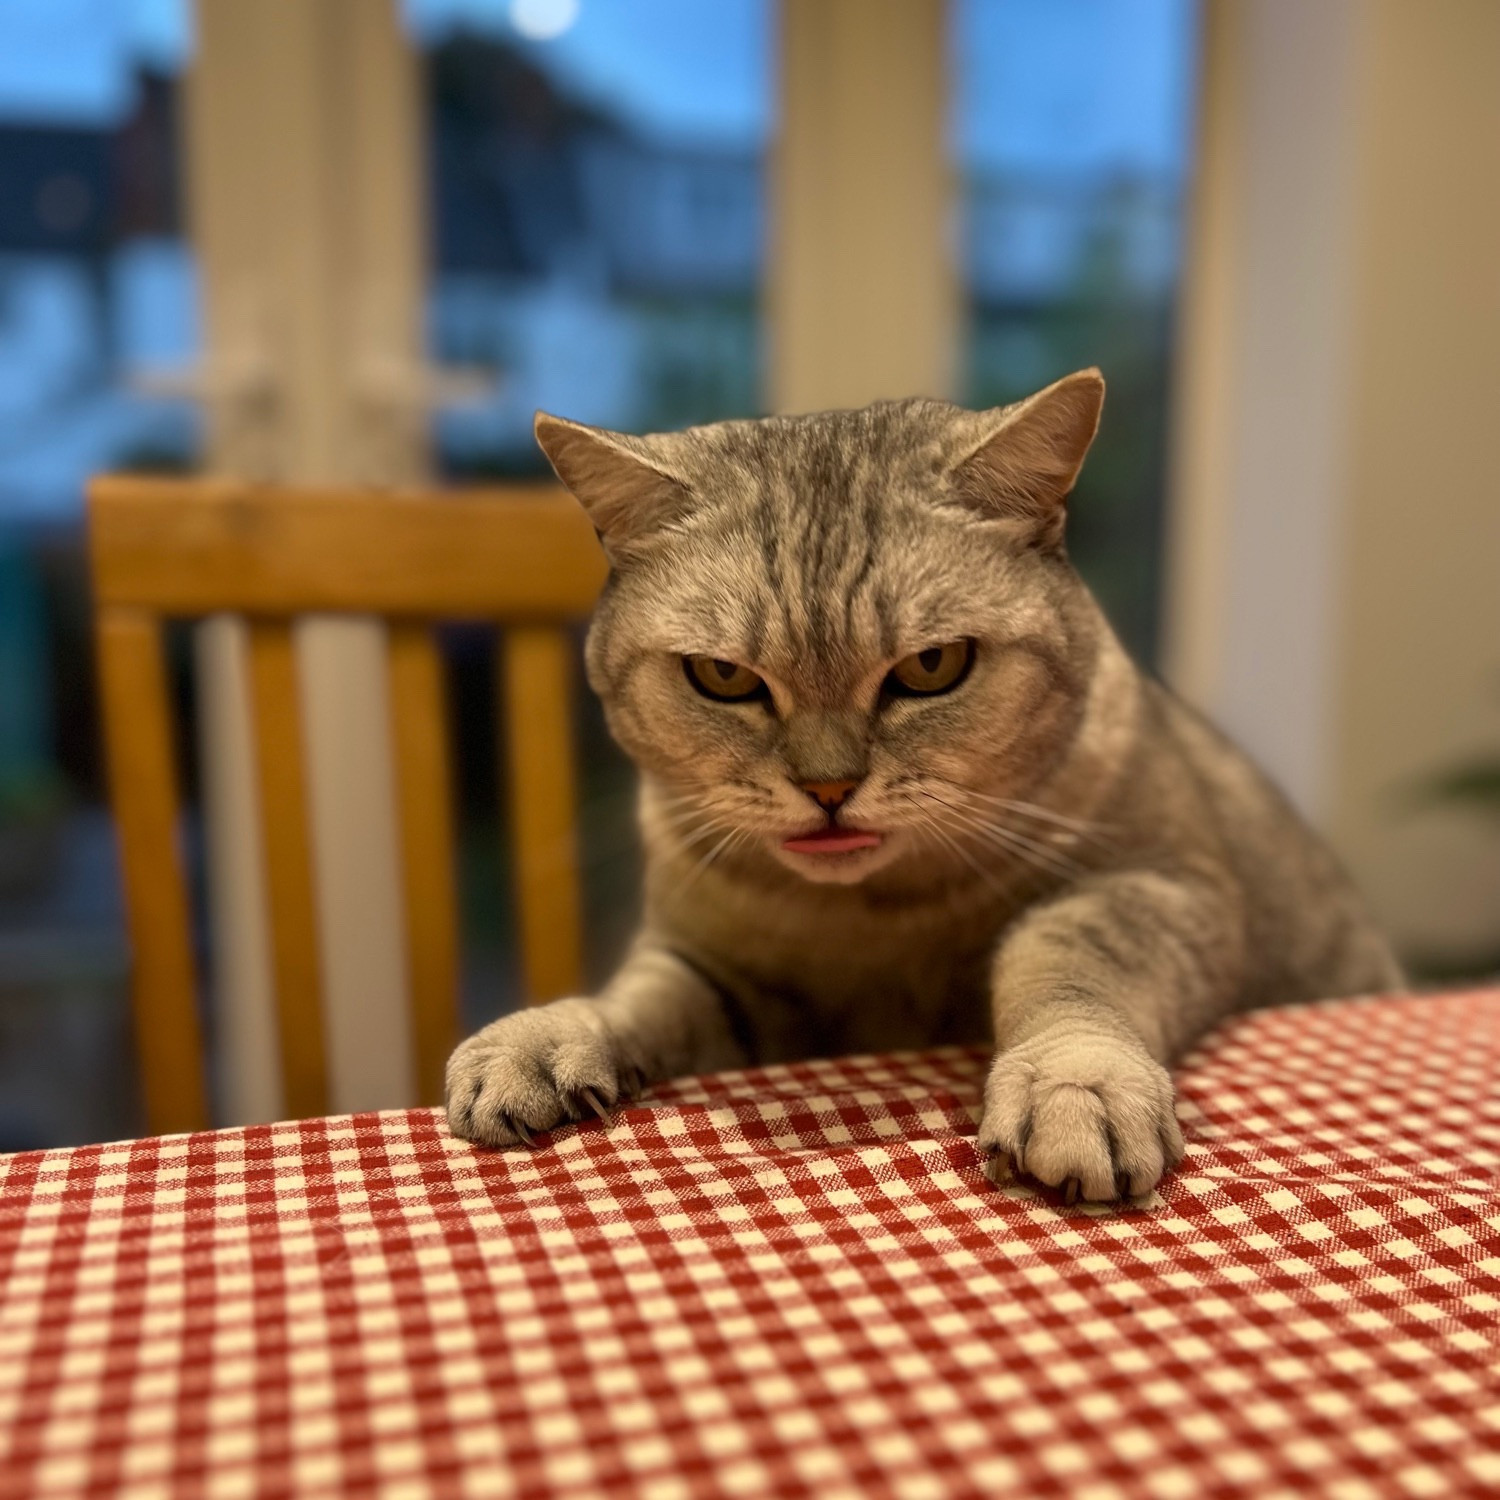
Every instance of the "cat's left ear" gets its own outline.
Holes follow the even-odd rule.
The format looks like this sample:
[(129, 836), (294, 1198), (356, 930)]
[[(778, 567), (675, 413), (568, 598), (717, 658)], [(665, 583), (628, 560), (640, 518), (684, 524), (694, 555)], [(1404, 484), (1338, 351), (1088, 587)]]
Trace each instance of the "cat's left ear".
[(1069, 375), (1015, 405), (973, 415), (959, 455), (949, 472), (958, 499), (987, 517), (1022, 527), (1030, 546), (1053, 547), (1061, 540), (1066, 516), (1066, 502), (1097, 431), (1106, 385), (1097, 367)]

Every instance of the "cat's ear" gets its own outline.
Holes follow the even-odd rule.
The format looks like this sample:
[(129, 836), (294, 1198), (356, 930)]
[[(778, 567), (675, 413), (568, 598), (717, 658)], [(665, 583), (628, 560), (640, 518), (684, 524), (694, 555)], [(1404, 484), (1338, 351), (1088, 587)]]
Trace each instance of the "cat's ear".
[(684, 478), (660, 451), (660, 442), (588, 426), (538, 411), (533, 424), (536, 440), (563, 484), (580, 500), (610, 553), (618, 553), (686, 513), (693, 496)]
[(958, 498), (986, 517), (1023, 525), (1030, 545), (1055, 546), (1062, 538), (1068, 497), (1096, 433), (1105, 392), (1105, 381), (1096, 367), (1067, 376), (1017, 404), (976, 415), (950, 475)]

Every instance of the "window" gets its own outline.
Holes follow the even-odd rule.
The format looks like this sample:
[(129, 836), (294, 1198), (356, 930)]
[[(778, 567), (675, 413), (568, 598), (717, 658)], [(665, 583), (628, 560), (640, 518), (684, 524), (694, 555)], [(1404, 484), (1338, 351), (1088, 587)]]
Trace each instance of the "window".
[(753, 413), (760, 405), (759, 291), (762, 265), (765, 148), (771, 122), (771, 9), (760, 0), (514, 0), (508, 4), (453, 0), (406, 0), (409, 24), (424, 53), (429, 116), (433, 354), (444, 363), (483, 367), (494, 381), (488, 396), (459, 405), (438, 420), (438, 452), (448, 474), (473, 477), (537, 472), (542, 461), (531, 438), (532, 413), (540, 406), (573, 418), (640, 431)]
[(1155, 656), (1161, 565), (1165, 443), (1173, 309), (1190, 138), (1196, 10), (1192, 0), (956, 0), (952, 13), (953, 81), (951, 133), (962, 181), (962, 268), (967, 298), (967, 334), (960, 399), (972, 407), (1005, 404), (1076, 368), (1098, 364), (1110, 383), (1103, 427), (1070, 511), (1071, 552), (1128, 645), (1148, 664)]
[(145, 375), (187, 363), (197, 347), (192, 266), (183, 238), (177, 179), (177, 79), (188, 43), (186, 4), (160, 0), (9, 0), (0, 10), (0, 1149), (116, 1136), (131, 1125), (132, 1093), (125, 996), (126, 959), (110, 826), (104, 803), (82, 542), (83, 484), (102, 468), (187, 466), (197, 450), (197, 423), (188, 405), (155, 399), (142, 389)]

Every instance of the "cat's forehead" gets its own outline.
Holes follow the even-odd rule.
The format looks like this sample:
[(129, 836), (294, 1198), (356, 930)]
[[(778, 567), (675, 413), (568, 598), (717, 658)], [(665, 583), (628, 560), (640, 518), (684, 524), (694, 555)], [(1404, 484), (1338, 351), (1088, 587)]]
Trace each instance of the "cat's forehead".
[(963, 514), (909, 503), (865, 508), (849, 491), (829, 489), (813, 506), (770, 504), (738, 507), (681, 537), (658, 557), (652, 589), (663, 646), (674, 651), (720, 655), (835, 694), (847, 690), (880, 664), (929, 644), (1006, 628), (1006, 617), (1024, 602), (1006, 583), (1007, 561), (987, 547)]
[(898, 487), (936, 483), (949, 460), (957, 409), (938, 401), (913, 399), (875, 403), (864, 408), (746, 421), (730, 421), (692, 429), (677, 436), (696, 489), (707, 502), (763, 498), (779, 490), (791, 501), (841, 494), (848, 498), (858, 493), (876, 503)]
[(731, 579), (720, 579), (734, 596), (765, 589), (816, 617), (826, 601), (874, 601), (885, 618), (924, 576), (947, 572), (970, 517), (947, 502), (947, 429), (936, 402), (904, 401), (799, 417), (725, 423), (685, 434), (700, 441), (690, 472), (696, 503), (687, 531), (702, 545), (694, 550), (730, 561)]

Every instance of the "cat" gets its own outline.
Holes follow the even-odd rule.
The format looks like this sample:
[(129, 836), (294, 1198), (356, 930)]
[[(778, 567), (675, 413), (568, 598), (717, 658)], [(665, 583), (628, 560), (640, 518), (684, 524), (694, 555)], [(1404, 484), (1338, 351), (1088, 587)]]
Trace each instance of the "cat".
[(669, 1076), (800, 1057), (993, 1040), (977, 1142), (994, 1182), (1020, 1175), (1094, 1202), (1146, 1195), (1183, 1154), (1168, 1065), (1198, 1036), (1237, 1009), (1398, 988), (1402, 970), (1331, 854), (1243, 754), (1128, 657), (1066, 555), (1066, 503), (1098, 426), (1105, 383), (1091, 368), (1006, 408), (977, 412), (925, 398), (632, 437), (538, 413), (535, 435), (559, 477), (589, 512), (612, 566), (587, 639), (587, 668), (613, 735), (638, 766), (646, 862), (643, 925), (619, 970), (600, 992), (507, 1015), (458, 1046), (447, 1068), (448, 1122), (455, 1135), (501, 1148), (614, 1104)]

